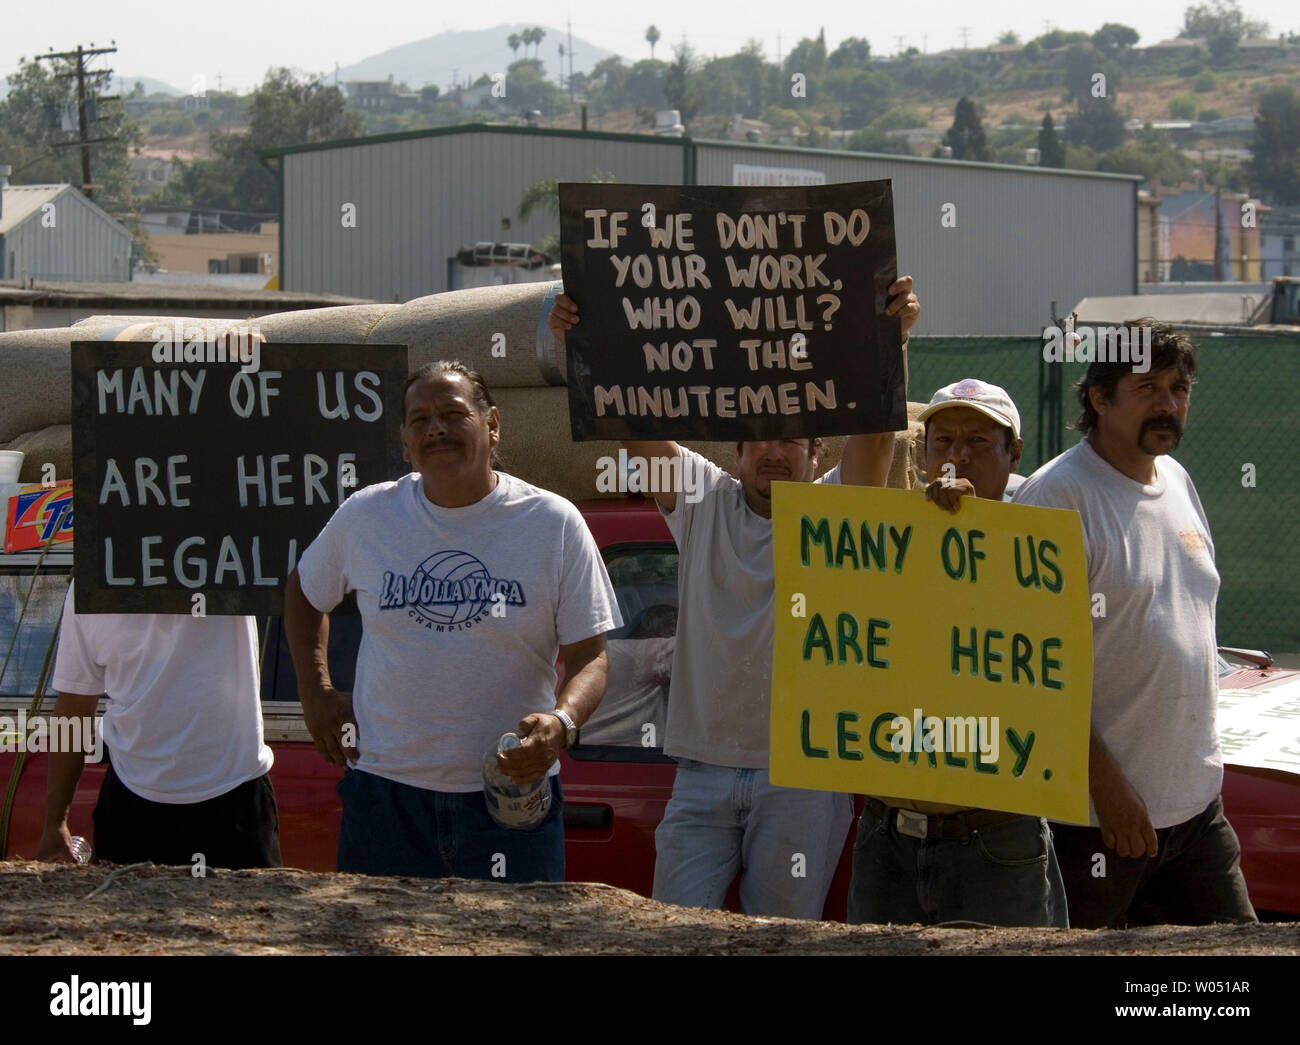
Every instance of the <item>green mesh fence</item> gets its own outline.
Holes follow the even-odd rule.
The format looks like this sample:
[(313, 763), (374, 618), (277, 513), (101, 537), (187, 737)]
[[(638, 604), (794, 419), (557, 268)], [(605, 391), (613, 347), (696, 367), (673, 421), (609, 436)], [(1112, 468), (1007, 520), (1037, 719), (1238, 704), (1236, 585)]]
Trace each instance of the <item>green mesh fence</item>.
[[(1300, 487), (1292, 479), (1300, 450), (1300, 414), (1295, 390), (1300, 389), (1300, 333), (1237, 332), (1194, 331), (1198, 349), (1199, 380), (1193, 390), (1185, 435), (1174, 456), (1190, 473), (1209, 519), (1222, 585), (1218, 605), (1219, 644), (1268, 649), (1275, 654), (1300, 652)], [(971, 376), (1006, 388), (1021, 412), (1025, 449), (1019, 472), (1027, 475), (1056, 453), (1077, 443), (1079, 434), (1067, 429), (1080, 413), (1072, 384), (1084, 371), (1084, 364), (1041, 364), (1041, 338), (916, 338), (909, 349), (909, 400), (925, 402), (940, 386)], [(1254, 486), (1243, 485), (1248, 465), (1254, 465)]]

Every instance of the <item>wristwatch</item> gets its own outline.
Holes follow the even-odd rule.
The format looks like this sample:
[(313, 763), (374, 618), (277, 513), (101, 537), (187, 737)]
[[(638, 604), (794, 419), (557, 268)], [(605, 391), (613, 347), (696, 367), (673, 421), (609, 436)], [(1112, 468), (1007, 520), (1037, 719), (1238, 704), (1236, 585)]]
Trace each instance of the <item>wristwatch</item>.
[(571, 748), (578, 743), (579, 730), (571, 717), (564, 711), (558, 708), (551, 713), (561, 721), (565, 729), (565, 740), (564, 747)]

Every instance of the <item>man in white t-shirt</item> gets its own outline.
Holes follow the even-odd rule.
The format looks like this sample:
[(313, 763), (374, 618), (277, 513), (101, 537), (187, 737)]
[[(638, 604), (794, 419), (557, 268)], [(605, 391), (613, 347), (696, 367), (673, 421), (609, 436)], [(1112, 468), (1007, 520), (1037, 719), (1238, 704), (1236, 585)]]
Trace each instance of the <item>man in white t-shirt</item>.
[[(769, 780), (769, 719), (775, 587), (771, 521), (771, 483), (775, 480), (811, 482), (817, 477), (820, 440), (789, 439), (738, 443), (735, 478), (697, 454), (670, 441), (624, 441), (630, 456), (650, 461), (680, 459), (682, 496), (672, 489), (653, 494), (679, 549), (679, 611), (664, 748), (677, 762), (673, 793), (656, 834), (655, 900), (687, 906), (722, 908), (731, 881), (740, 873), (740, 903), (745, 913), (819, 919), (852, 818), (851, 795), (773, 786)], [(884, 486), (893, 454), (894, 433), (852, 436), (837, 467), (816, 481)], [(904, 339), (920, 312), (910, 277), (903, 276), (890, 287), (886, 315), (899, 316)], [(547, 323), (559, 341), (578, 320), (577, 303), (560, 293)]]
[[(1047, 822), (1041, 817), (898, 797), (867, 796), (857, 830), (848, 906), (849, 923), (926, 924), (966, 921), (1002, 926), (1067, 926), (1066, 897)], [(976, 379), (965, 379), (938, 389), (918, 419), (925, 424), (927, 498), (943, 510), (957, 513), (962, 496), (1000, 500), (1023, 451), (1018, 408), (1004, 389)]]
[[(191, 864), (200, 853), (206, 866), (233, 868), (278, 866), (281, 862), (275, 795), (268, 775), (274, 756), (263, 740), (255, 624), (250, 616), (193, 617), (187, 614), (76, 614), (72, 584), (65, 600), (53, 686), (59, 692), (52, 715), (93, 719), (100, 696), (108, 697), (101, 728), (109, 763), (94, 811), (94, 859), (117, 863)], [(67, 816), (88, 751), (69, 751), (48, 754), (46, 822), (37, 853), (38, 859), (73, 860)]]
[[(371, 874), (474, 877), (513, 881), (563, 880), (564, 858), (558, 756), (601, 700), (607, 675), (604, 633), (622, 624), (601, 556), (578, 510), (565, 499), (492, 468), (500, 417), (481, 378), (458, 363), (440, 361), (411, 376), (404, 395), (403, 455), (418, 471), (396, 481), (367, 487), (347, 499), (304, 553), (286, 588), (285, 624), (308, 728), (326, 761), (349, 767), (338, 787), (343, 803), (337, 868)], [(523, 738), (521, 746), (496, 756), (497, 767), (522, 785), (550, 776), (551, 809), (541, 825), (531, 830), (500, 828), (487, 812), (481, 772), (486, 751), (511, 730)], [(353, 694), (334, 691), (326, 662), (329, 613), (352, 590), (364, 626)], [(563, 657), (565, 680), (556, 694), (556, 654)]]
[(1130, 338), (1150, 338), (1148, 352), (1131, 348), (1132, 358), (1147, 360), (1145, 370), (1123, 362), (1092, 362), (1078, 389), (1084, 440), (1034, 473), (1018, 490), (1015, 502), (1080, 511), (1093, 600), (1104, 597), (1104, 612), (1093, 619), (1094, 673), (1090, 761), (1091, 827), (1054, 825), (1055, 848), (1066, 887), (1071, 926), (1089, 928), (1133, 924), (1243, 922), (1256, 920), (1239, 866), (1239, 843), (1221, 808), (1222, 757), (1216, 729), (1217, 675), (1215, 604), (1220, 583), (1207, 519), (1189, 475), (1170, 455), (1181, 439), (1196, 371), (1196, 352), (1191, 339), (1149, 319), (1130, 324)]

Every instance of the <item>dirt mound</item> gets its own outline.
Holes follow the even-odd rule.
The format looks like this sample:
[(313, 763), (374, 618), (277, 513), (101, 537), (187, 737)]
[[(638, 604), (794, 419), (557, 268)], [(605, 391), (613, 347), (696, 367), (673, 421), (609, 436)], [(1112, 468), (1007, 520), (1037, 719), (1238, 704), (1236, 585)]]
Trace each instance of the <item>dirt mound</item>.
[(382, 878), (289, 870), (208, 872), (207, 877), (194, 878), (189, 868), (96, 865), (86, 868), (18, 861), (0, 863), (0, 954), (31, 954), (685, 954), (1300, 954), (1300, 925), (1169, 927), (1107, 932), (840, 925), (738, 915), (664, 905), (607, 885), (570, 883), (518, 886), (454, 879)]

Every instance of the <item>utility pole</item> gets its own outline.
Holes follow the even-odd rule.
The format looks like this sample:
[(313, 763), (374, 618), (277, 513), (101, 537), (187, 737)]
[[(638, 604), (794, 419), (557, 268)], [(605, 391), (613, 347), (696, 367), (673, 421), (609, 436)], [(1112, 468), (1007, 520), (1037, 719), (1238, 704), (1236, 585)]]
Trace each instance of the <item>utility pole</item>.
[[(89, 137), (91, 121), (87, 114), (88, 103), (94, 103), (97, 109), (99, 101), (118, 100), (118, 96), (99, 98), (94, 92), (97, 85), (91, 84), (91, 95), (87, 94), (87, 78), (108, 76), (111, 82), (112, 69), (88, 72), (86, 65), (90, 59), (99, 55), (116, 53), (116, 48), (84, 48), (79, 44), (75, 52), (49, 53), (37, 56), (37, 60), (67, 59), (76, 61), (76, 72), (56, 73), (58, 79), (77, 79), (78, 141), (55, 144), (55, 148), (78, 146), (81, 152), (82, 183), (81, 188), (87, 198), (94, 198), (89, 145), (115, 141), (116, 137), (111, 136), (96, 138)], [(95, 120), (99, 119), (97, 110)]]
[(571, 105), (574, 101), (573, 80), (573, 47), (571, 25), (571, 20), (566, 22), (568, 38), (569, 80), (569, 91)]

